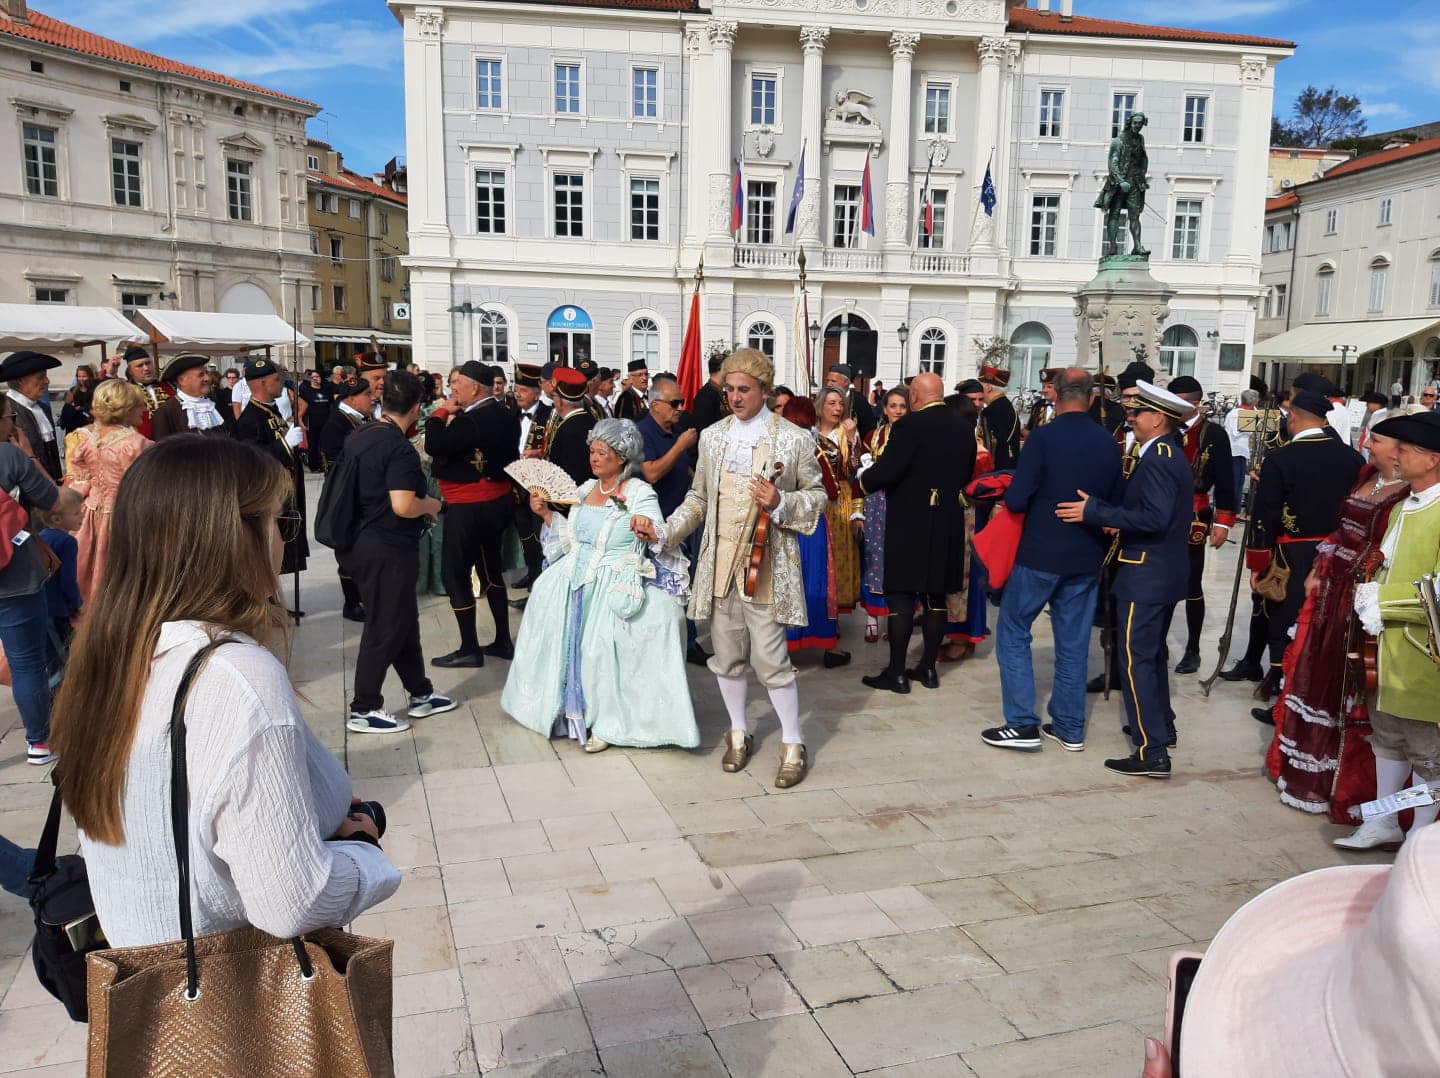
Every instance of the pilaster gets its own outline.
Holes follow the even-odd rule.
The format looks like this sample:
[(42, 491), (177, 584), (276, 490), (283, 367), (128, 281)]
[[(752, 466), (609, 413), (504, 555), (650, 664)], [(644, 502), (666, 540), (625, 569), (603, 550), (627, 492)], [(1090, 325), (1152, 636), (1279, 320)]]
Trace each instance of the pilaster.
[(913, 143), (911, 127), (911, 105), (913, 97), (913, 57), (921, 37), (919, 33), (898, 31), (891, 34), (889, 41), (892, 63), (891, 106), (887, 175), (884, 246), (887, 253), (904, 254), (912, 244), (909, 224), (911, 151)]

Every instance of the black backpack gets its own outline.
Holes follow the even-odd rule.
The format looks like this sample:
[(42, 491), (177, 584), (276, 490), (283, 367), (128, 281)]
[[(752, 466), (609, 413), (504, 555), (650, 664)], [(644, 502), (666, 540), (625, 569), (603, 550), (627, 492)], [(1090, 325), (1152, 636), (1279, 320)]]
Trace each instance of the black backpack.
[(350, 550), (357, 539), (363, 523), (358, 486), (358, 466), (354, 451), (360, 447), (350, 444), (361, 432), (373, 429), (385, 429), (381, 423), (370, 423), (356, 429), (346, 439), (346, 453), (326, 474), (316, 509), (313, 526), (315, 539), (321, 544), (341, 552)]

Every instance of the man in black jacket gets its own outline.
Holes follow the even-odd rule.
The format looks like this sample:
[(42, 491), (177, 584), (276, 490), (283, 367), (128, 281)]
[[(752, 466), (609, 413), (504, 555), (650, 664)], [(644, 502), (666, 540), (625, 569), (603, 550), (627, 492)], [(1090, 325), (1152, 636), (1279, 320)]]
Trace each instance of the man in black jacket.
[[(513, 657), (506, 588), (502, 574), (502, 539), (513, 520), (512, 484), (504, 468), (519, 457), (519, 421), (490, 392), (499, 369), (473, 360), (465, 363), (450, 375), (451, 398), (432, 413), (425, 423), (425, 449), (432, 459), (431, 473), (438, 482), (446, 508), (441, 556), (442, 577), (459, 632), (459, 648), (430, 662), (437, 667), (482, 667), (486, 655), (507, 660)], [(478, 643), (472, 570), (480, 579), (495, 627), (495, 640), (482, 650)]]
[(837, 363), (825, 372), (825, 386), (837, 389), (845, 395), (845, 418), (855, 420), (860, 434), (863, 438), (875, 429), (877, 422), (875, 411), (853, 387), (853, 371), (847, 364)]
[[(910, 388), (911, 411), (895, 424), (881, 460), (860, 472), (859, 481), (863, 494), (887, 491), (886, 511), (884, 585), (889, 615), (890, 663), (882, 673), (861, 679), (870, 687), (908, 694), (911, 678), (932, 689), (938, 687), (937, 659), (946, 623), (946, 594), (962, 590), (965, 558), (965, 526), (961, 492), (972, 477), (977, 453), (973, 427), (943, 403), (944, 387), (939, 375), (926, 373), (913, 378)], [(925, 603), (922, 627), (924, 647), (919, 666), (906, 669), (906, 652), (912, 634), (916, 601)]]
[(594, 477), (589, 462), (588, 436), (596, 422), (585, 406), (586, 382), (582, 374), (570, 368), (558, 368), (555, 372), (556, 409), (552, 417), (552, 425), (545, 450), (546, 458), (563, 469), (579, 485)]
[[(308, 558), (304, 474), (299, 448), (305, 432), (298, 426), (291, 426), (281, 415), (274, 402), (283, 391), (283, 375), (271, 360), (262, 357), (246, 360), (243, 373), (252, 395), (237, 420), (232, 433), (236, 439), (256, 446), (284, 465), (292, 477), (292, 492), (283, 509), (282, 535), (285, 539), (281, 574), (303, 571)], [(301, 611), (290, 611), (292, 617), (303, 616)]]
[(721, 384), (720, 371), (725, 357), (716, 354), (708, 360), (709, 379), (699, 390), (691, 407), (689, 427), (699, 433), (726, 416), (728, 411)]
[(60, 361), (51, 356), (31, 351), (21, 351), (8, 356), (0, 365), (0, 380), (8, 384), (8, 395), (12, 403), (16, 428), (24, 434), (35, 459), (54, 482), (59, 483), (62, 476), (60, 444), (49, 408), (43, 399), (49, 386), (48, 370), (61, 367)]
[(992, 366), (983, 366), (977, 378), (983, 389), (984, 401), (980, 421), (981, 438), (992, 456), (994, 471), (1013, 470), (1018, 460), (1021, 438), (1021, 424), (1013, 404), (1004, 392), (1010, 378), (1010, 371)]
[[(335, 403), (317, 437), (318, 450), (324, 469), (328, 471), (339, 463), (343, 456), (346, 439), (354, 431), (372, 421), (374, 397), (370, 384), (353, 376), (331, 384), (331, 396)], [(342, 617), (350, 621), (365, 622), (366, 613), (358, 587), (350, 575), (337, 564), (343, 599)]]

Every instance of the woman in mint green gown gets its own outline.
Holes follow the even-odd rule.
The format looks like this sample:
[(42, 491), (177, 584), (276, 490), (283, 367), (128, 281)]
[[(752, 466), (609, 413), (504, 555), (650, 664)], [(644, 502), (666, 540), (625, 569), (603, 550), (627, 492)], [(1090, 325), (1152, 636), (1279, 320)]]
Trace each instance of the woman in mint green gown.
[(538, 495), (532, 495), (532, 507), (545, 523), (541, 539), (548, 565), (531, 590), (501, 702), (504, 711), (526, 727), (544, 736), (570, 736), (592, 753), (613, 745), (697, 747), (699, 740), (686, 678), (684, 601), (689, 579), (684, 565), (665, 554), (656, 559), (630, 529), (634, 518), (645, 518), (661, 527), (664, 519), (652, 488), (637, 476), (644, 442), (629, 420), (601, 420), (590, 435), (590, 464), (597, 479), (580, 486), (581, 501), (564, 518)]

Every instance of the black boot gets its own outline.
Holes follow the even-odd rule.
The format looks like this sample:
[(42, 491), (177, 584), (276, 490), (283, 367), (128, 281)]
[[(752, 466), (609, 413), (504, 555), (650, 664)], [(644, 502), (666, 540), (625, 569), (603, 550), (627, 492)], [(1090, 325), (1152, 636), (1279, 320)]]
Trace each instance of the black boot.
[(1255, 682), (1262, 681), (1265, 676), (1265, 672), (1258, 661), (1252, 661), (1243, 658), (1228, 670), (1223, 671), (1218, 675), (1220, 679), (1230, 682), (1250, 681)]
[(1181, 659), (1175, 667), (1175, 674), (1190, 674), (1199, 671), (1200, 657), (1198, 650), (1187, 649), (1183, 654)]

